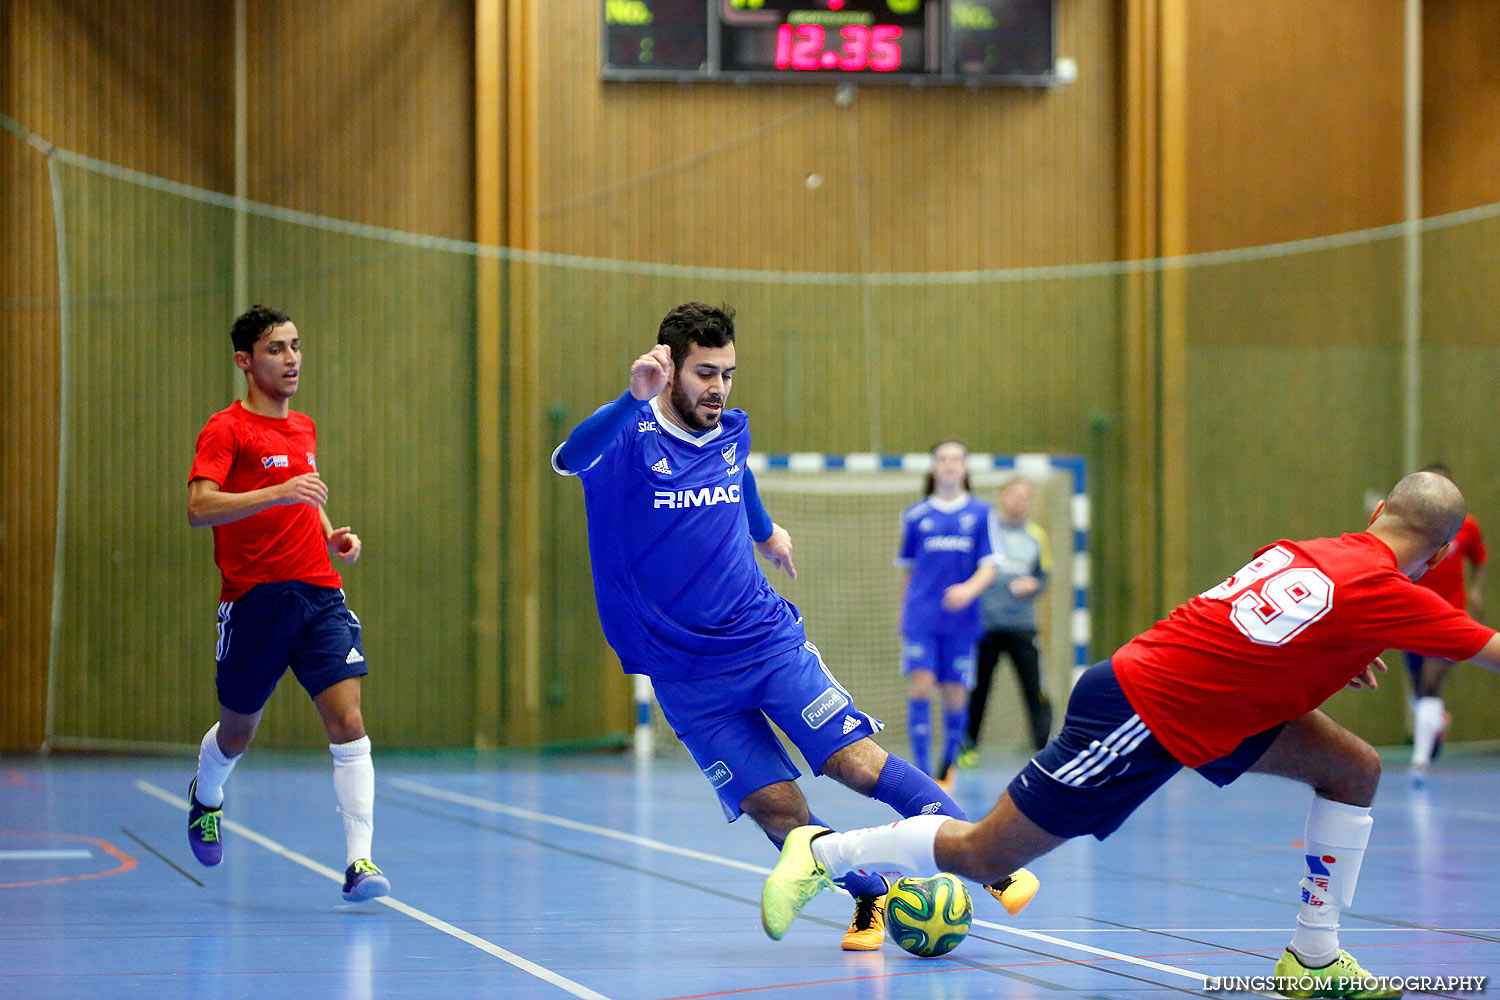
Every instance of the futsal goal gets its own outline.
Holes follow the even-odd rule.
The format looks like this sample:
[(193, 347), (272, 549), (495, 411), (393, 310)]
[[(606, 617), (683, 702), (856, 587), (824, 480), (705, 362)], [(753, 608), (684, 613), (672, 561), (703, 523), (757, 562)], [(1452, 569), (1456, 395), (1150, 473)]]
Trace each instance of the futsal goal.
[[(808, 638), (819, 648), (825, 662), (861, 708), (886, 722), (876, 740), (892, 751), (906, 755), (906, 683), (900, 672), (899, 608), (902, 574), (894, 565), (902, 510), (921, 498), (929, 454), (754, 454), (748, 462), (767, 510), (792, 536), (798, 578), (790, 581), (782, 571), (767, 571), (773, 585), (803, 612)], [(971, 493), (997, 507), (999, 488), (1013, 477), (1025, 478), (1033, 485), (1032, 519), (1047, 532), (1052, 554), (1052, 574), (1037, 607), (1043, 690), (1053, 699), (1058, 722), (1074, 677), (1088, 665), (1089, 506), (1085, 463), (1081, 457), (1035, 454), (969, 455)], [(993, 751), (1026, 751), (1030, 746), (1023, 702), (1010, 664), (1003, 656), (995, 675), (980, 744)], [(650, 700), (650, 683), (641, 678), (637, 685), (637, 753), (676, 752), (681, 747)]]

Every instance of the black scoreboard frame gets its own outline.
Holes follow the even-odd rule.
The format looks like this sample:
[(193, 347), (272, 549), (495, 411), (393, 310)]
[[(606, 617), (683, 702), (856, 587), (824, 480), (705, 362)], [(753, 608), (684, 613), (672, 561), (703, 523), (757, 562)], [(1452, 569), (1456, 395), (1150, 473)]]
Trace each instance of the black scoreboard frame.
[[(698, 66), (648, 67), (610, 62), (611, 40), (639, 38), (646, 29), (644, 25), (609, 23), (608, 14), (612, 4), (618, 4), (617, 10), (648, 9), (653, 2), (671, 4), (674, 0), (644, 0), (636, 5), (630, 0), (599, 0), (599, 71), (601, 80), (615, 82), (860, 84), (955, 87), (1007, 87), (1052, 88), (1071, 81), (1071, 76), (1060, 75), (1057, 68), (1057, 0), (921, 0), (918, 4), (929, 22), (923, 46), (937, 51), (924, 53), (923, 71), (756, 69), (724, 67), (725, 10), (734, 0), (701, 0), (704, 11), (704, 57)], [(960, 72), (953, 47), (961, 32), (980, 35), (986, 28), (954, 28), (950, 11), (955, 3), (965, 3), (989, 10), (997, 5), (1019, 5), (1034, 19), (1045, 13), (1048, 53), (1046, 71)], [(823, 16), (827, 0), (790, 3), (785, 0), (771, 0), (777, 7), (796, 6), (799, 14)]]

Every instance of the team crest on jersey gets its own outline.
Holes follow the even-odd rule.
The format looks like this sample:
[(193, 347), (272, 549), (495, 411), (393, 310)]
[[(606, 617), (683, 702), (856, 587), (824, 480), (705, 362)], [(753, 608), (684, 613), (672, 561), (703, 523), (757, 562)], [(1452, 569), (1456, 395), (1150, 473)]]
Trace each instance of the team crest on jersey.
[(289, 467), (289, 460), (287, 455), (268, 455), (262, 457), (262, 462), (263, 468), (269, 469), (275, 467)]
[(737, 443), (732, 443), (721, 449), (721, 455), (724, 459), (727, 465), (733, 466), (735, 462)]
[(671, 470), (664, 456), (651, 466), (651, 471), (664, 475), (671, 475)]
[(976, 520), (976, 516), (972, 513), (965, 513), (960, 516), (959, 520), (960, 530), (966, 532), (972, 530)]

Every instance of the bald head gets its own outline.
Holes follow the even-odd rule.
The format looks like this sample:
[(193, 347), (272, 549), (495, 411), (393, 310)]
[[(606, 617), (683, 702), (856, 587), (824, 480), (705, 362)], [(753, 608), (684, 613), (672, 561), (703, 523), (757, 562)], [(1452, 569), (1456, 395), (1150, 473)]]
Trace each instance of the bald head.
[(1465, 520), (1466, 507), (1463, 495), (1450, 479), (1435, 472), (1423, 471), (1408, 475), (1398, 482), (1384, 502), (1384, 506), (1372, 525), (1374, 529), (1403, 535), (1417, 546), (1435, 552), (1437, 548), (1452, 540)]

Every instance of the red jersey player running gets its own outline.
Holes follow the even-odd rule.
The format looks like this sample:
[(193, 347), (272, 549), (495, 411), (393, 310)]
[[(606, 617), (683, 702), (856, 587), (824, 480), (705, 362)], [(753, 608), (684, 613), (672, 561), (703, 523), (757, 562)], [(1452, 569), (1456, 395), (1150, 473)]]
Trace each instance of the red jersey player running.
[(851, 872), (931, 874), (941, 870), (988, 882), (1082, 834), (1104, 838), (1181, 767), (1189, 767), (1221, 787), (1247, 771), (1285, 776), (1315, 790), (1305, 830), (1306, 869), (1293, 939), (1274, 969), (1286, 995), (1301, 997), (1396, 997), (1402, 992), (1366, 973), (1338, 944), (1338, 914), (1350, 906), (1372, 825), (1370, 810), (1382, 766), (1373, 748), (1316, 707), (1345, 685), (1375, 687), (1376, 654), (1390, 647), (1453, 660), (1471, 659), (1500, 671), (1500, 637), (1413, 580), (1442, 559), (1465, 516), (1463, 497), (1450, 480), (1425, 470), (1402, 479), (1375, 511), (1364, 533), (1270, 545), (1226, 581), (1194, 598), (1081, 676), (1070, 699), (1063, 731), (1024, 768), (988, 815), (974, 824), (936, 816), (907, 819), (883, 828), (832, 834), (813, 826), (793, 830), (763, 891), (763, 922), (770, 937), (780, 938), (803, 905), (836, 878)]
[[(1448, 723), (1448, 717), (1440, 693), (1443, 682), (1454, 665), (1453, 661), (1407, 652), (1405, 658), (1412, 679), (1414, 732), (1410, 774), (1413, 784), (1419, 787), (1425, 783), (1427, 772)], [(1477, 616), (1481, 610), (1487, 551), (1477, 520), (1470, 513), (1465, 518), (1445, 557), (1420, 578), (1420, 585), (1432, 590), (1455, 607)], [(1425, 469), (1453, 479), (1446, 465), (1435, 463)], [(1465, 579), (1466, 563), (1470, 569), (1467, 583)]]
[(347, 837), (343, 899), (360, 901), (388, 894), (389, 881), (370, 860), (373, 825), (374, 771), (360, 707), (360, 678), (367, 673), (358, 618), (348, 609), (331, 553), (352, 564), (361, 554), (361, 539), (346, 526), (335, 529), (324, 510), (329, 491), (316, 470), (316, 433), (312, 420), (288, 407), (300, 381), (301, 344), (297, 328), (284, 313), (257, 304), (236, 319), (231, 330), (235, 364), (246, 374), (247, 398), (213, 415), (200, 433), (189, 482), (188, 517), (192, 527), (213, 527), (215, 559), (223, 578), (218, 616), (217, 689), (221, 716), (202, 738), (198, 769), (189, 790), (189, 844), (200, 863), (211, 866), (220, 863), (223, 784), (253, 738), (265, 704), (288, 666), (311, 697), (324, 723), (334, 760), (334, 789)]

